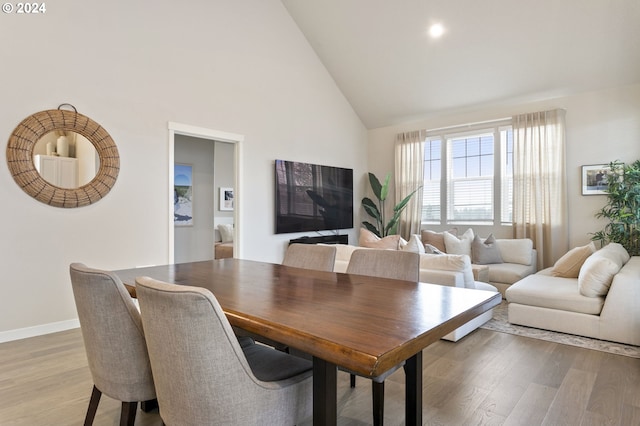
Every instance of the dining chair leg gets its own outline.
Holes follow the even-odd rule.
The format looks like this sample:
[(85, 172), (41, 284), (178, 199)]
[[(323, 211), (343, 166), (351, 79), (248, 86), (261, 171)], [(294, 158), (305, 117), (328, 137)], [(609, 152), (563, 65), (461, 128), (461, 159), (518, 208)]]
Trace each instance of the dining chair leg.
[(373, 424), (376, 426), (383, 426), (384, 410), (384, 382), (380, 382), (372, 381), (373, 412)]
[(124, 402), (123, 400), (122, 404), (120, 422), (120, 426), (134, 426), (137, 408), (137, 401), (131, 402)]
[(94, 384), (92, 391), (84, 423), (84, 426), (91, 426), (93, 423), (101, 397), (101, 392)]
[(351, 388), (355, 388), (356, 384), (356, 375), (352, 374), (350, 374), (350, 386)]

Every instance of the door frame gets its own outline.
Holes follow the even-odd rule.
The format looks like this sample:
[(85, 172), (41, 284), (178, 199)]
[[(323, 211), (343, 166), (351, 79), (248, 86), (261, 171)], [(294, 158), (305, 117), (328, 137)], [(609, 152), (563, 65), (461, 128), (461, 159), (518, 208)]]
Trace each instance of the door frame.
[(244, 140), (244, 135), (237, 134), (195, 126), (173, 122), (168, 122), (168, 129), (169, 133), (168, 148), (168, 213), (167, 217), (168, 221), (168, 262), (172, 264), (175, 260), (174, 243), (175, 245), (174, 212), (174, 173), (175, 151), (175, 134), (209, 140), (212, 142), (222, 142), (234, 144), (234, 248), (233, 253), (236, 258), (242, 258), (241, 243), (240, 209), (241, 203), (241, 197), (243, 193), (241, 177), (242, 151), (242, 144)]

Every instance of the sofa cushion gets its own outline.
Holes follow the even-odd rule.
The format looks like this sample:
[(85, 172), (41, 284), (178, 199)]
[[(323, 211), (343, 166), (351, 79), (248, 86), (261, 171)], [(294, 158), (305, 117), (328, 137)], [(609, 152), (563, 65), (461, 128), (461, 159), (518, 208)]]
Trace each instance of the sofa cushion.
[(595, 244), (592, 242), (587, 245), (573, 248), (555, 262), (551, 274), (554, 276), (569, 278), (577, 278), (579, 274), (580, 269), (588, 257), (596, 251)]
[[(444, 232), (437, 232), (429, 230), (421, 230), (421, 239), (424, 245), (430, 244), (435, 247), (442, 252), (446, 252), (446, 248), (444, 238)], [(457, 236), (457, 228), (453, 228), (448, 231), (445, 231)]]
[(501, 254), (493, 234), (491, 234), (483, 241), (477, 234), (474, 238), (471, 244), (472, 263), (481, 265), (501, 263), (503, 262)]
[(350, 259), (351, 255), (355, 249), (359, 249), (358, 246), (343, 244), (335, 244), (333, 245), (336, 249), (336, 254), (334, 268), (334, 272), (345, 273), (347, 269)]
[(398, 250), (400, 247), (400, 243), (401, 237), (398, 235), (391, 235), (381, 238), (376, 235), (372, 232), (364, 228), (361, 228), (359, 238), (359, 246), (368, 248), (387, 249)]
[(498, 289), (494, 286), (485, 282), (476, 281), (475, 284), (475, 288), (479, 290), (498, 292)]
[(512, 263), (524, 265), (531, 265), (532, 261), (533, 241), (527, 238), (521, 239), (500, 239), (496, 240), (504, 263)]
[(474, 238), (473, 230), (470, 228), (464, 232), (464, 234), (458, 237), (448, 232), (444, 232), (444, 240), (446, 249), (446, 253), (451, 254), (459, 254), (464, 255), (471, 256), (471, 244)]
[(475, 281), (474, 279), (469, 256), (465, 255), (458, 255), (446, 254), (442, 255), (432, 254), (422, 254), (420, 257), (420, 269), (431, 269), (458, 272), (462, 272), (464, 276), (465, 288), (475, 288)]
[(534, 265), (524, 265), (516, 263), (502, 263), (500, 264), (491, 264), (489, 267), (489, 281), (496, 283), (512, 284), (535, 272), (536, 266)]
[(536, 274), (530, 275), (510, 286), (506, 291), (506, 299), (511, 303), (547, 308), (594, 315), (599, 315), (601, 311), (605, 301), (604, 297), (587, 297), (582, 295), (578, 290), (575, 278), (556, 277), (552, 276), (549, 269)]
[(604, 296), (607, 294), (613, 278), (619, 271), (628, 259), (628, 254), (621, 245), (613, 243), (608, 245), (597, 251), (586, 259), (580, 270), (578, 277), (578, 287), (581, 294), (588, 297), (595, 297)]

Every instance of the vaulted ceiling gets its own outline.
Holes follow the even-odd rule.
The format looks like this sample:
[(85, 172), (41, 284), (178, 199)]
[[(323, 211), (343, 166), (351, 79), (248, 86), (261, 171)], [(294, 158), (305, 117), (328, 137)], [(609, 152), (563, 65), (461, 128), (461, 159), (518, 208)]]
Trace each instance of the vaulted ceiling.
[[(440, 113), (515, 102), (525, 102), (570, 95), (576, 93), (640, 83), (640, 0), (287, 0), (281, 0), (366, 127), (372, 129)], [(438, 40), (428, 36), (428, 29), (434, 22), (444, 25), (444, 33)]]

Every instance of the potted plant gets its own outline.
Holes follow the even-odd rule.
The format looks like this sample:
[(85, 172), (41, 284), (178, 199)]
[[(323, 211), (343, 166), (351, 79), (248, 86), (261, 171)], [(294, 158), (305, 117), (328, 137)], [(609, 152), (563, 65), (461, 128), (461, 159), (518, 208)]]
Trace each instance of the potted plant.
[(610, 242), (620, 243), (627, 250), (630, 255), (640, 255), (640, 159), (631, 164), (625, 164), (616, 160), (609, 165), (611, 171), (607, 174), (606, 186), (607, 203), (595, 216), (599, 218), (604, 218), (610, 221), (604, 229), (593, 234), (592, 240), (597, 241), (604, 245)]
[(369, 181), (373, 192), (378, 201), (377, 204), (368, 197), (362, 198), (362, 204), (367, 214), (375, 219), (375, 225), (365, 220), (361, 223), (370, 231), (382, 238), (388, 235), (392, 235), (396, 233), (397, 225), (401, 214), (412, 197), (419, 188), (416, 189), (393, 208), (393, 214), (390, 220), (385, 225), (385, 201), (388, 195), (390, 180), (390, 174), (387, 174), (383, 184), (381, 184), (377, 177), (372, 173), (368, 173)]

